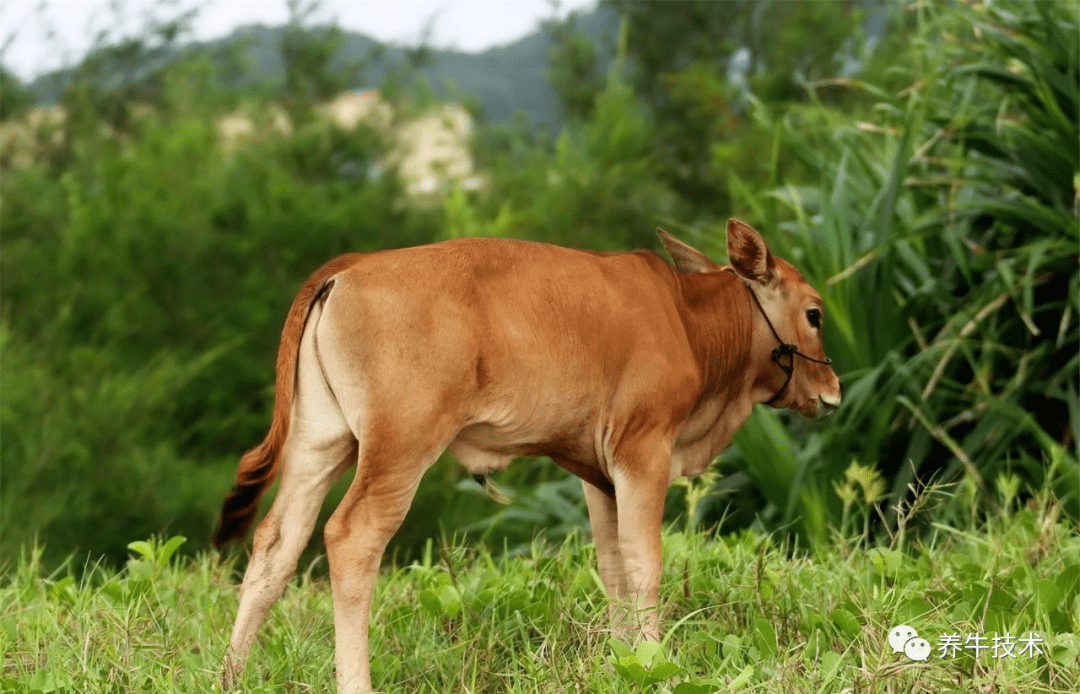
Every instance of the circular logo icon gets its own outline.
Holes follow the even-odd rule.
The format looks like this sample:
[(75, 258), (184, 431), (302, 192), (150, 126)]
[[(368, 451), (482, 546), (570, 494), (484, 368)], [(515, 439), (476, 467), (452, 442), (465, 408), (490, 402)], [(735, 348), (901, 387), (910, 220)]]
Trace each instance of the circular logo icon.
[(926, 661), (931, 651), (931, 647), (928, 641), (917, 636), (908, 640), (904, 645), (904, 652), (911, 660), (920, 661)]
[(901, 624), (890, 631), (888, 637), (888, 643), (892, 648), (894, 653), (905, 652), (905, 644), (911, 639), (918, 637), (916, 630), (909, 626)]

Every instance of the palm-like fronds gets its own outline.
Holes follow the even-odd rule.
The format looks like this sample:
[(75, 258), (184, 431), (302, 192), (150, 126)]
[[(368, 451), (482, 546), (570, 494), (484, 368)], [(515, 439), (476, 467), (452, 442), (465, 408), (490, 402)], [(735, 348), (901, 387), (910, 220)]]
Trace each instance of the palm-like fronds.
[[(1010, 470), (1020, 473), (1034, 489), (1049, 477), (1068, 513), (1080, 516), (1076, 448), (1078, 412), (1078, 292), (1080, 145), (1078, 98), (1080, 42), (1077, 2), (996, 1), (992, 4), (919, 5), (916, 37), (907, 66), (909, 87), (896, 94), (862, 84), (879, 99), (871, 123), (822, 112), (822, 105), (790, 110), (775, 126), (792, 154), (822, 178), (822, 189), (783, 187), (768, 194), (787, 219), (776, 252), (795, 260), (823, 293), (829, 320), (827, 347), (844, 376), (845, 405), (829, 427), (784, 438), (795, 472), (774, 483), (798, 479), (803, 491), (777, 490), (766, 497), (819, 497), (853, 460), (877, 465), (892, 479), (892, 506), (904, 497), (913, 475), (968, 480), (990, 500), (997, 476)], [(801, 518), (812, 539), (822, 511), (806, 503), (786, 506), (789, 519)], [(807, 133), (805, 122), (843, 123), (824, 135)], [(759, 412), (742, 443), (764, 430), (769, 416)]]

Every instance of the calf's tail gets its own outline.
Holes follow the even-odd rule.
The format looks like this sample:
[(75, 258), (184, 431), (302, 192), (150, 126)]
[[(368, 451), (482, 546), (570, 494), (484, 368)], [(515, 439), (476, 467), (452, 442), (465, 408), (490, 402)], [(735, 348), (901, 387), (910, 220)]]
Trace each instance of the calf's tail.
[(295, 388), (299, 346), (307, 318), (314, 303), (327, 295), (334, 283), (333, 276), (356, 261), (358, 254), (348, 254), (334, 259), (325, 264), (309, 277), (295, 298), (289, 310), (282, 333), (276, 365), (275, 399), (271, 424), (268, 434), (260, 444), (246, 453), (239, 462), (234, 486), (224, 499), (218, 524), (212, 538), (213, 546), (220, 548), (230, 541), (246, 537), (257, 512), (261, 496), (278, 476), (282, 451), (289, 431), (290, 417)]

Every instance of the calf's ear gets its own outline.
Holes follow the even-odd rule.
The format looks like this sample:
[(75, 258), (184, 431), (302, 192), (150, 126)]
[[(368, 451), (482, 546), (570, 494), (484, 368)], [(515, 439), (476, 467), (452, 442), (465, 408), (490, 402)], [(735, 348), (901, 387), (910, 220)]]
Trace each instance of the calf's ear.
[(770, 284), (774, 276), (774, 263), (766, 242), (756, 230), (740, 220), (732, 218), (727, 222), (727, 246), (729, 261), (735, 272), (745, 279), (764, 284)]
[(658, 228), (657, 233), (663, 245), (672, 258), (678, 272), (685, 274), (699, 273), (717, 269), (720, 267), (703, 253), (695, 248), (677, 239), (665, 230)]

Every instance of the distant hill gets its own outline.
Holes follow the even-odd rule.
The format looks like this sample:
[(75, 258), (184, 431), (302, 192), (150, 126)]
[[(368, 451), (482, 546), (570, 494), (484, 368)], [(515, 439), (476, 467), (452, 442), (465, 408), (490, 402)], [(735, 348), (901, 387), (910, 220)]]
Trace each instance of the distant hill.
[[(449, 85), (455, 85), (459, 92), (477, 97), (485, 120), (495, 122), (507, 119), (519, 110), (528, 112), (534, 123), (556, 127), (559, 122), (558, 101), (548, 82), (547, 73), (551, 45), (548, 35), (539, 30), (513, 43), (476, 54), (454, 51), (434, 50), (432, 63), (420, 71), (429, 81), (440, 97), (450, 97)], [(185, 51), (204, 50), (216, 55), (235, 43), (247, 42), (243, 55), (251, 73), (241, 81), (249, 86), (261, 83), (284, 84), (285, 68), (280, 52), (281, 40), (286, 28), (255, 25), (239, 28), (227, 37), (209, 42), (197, 42), (181, 47), (162, 60), (168, 60)], [(577, 26), (595, 42), (602, 60), (609, 61), (618, 25), (618, 14), (606, 7), (598, 7), (592, 11), (578, 15)], [(382, 58), (347, 87), (376, 87), (385, 75), (405, 61), (405, 48), (386, 45)], [(39, 105), (57, 103), (69, 73), (62, 71), (38, 77), (29, 86)], [(378, 43), (364, 34), (345, 32), (343, 44), (336, 60), (343, 64), (364, 58)]]

